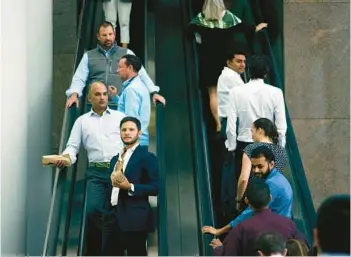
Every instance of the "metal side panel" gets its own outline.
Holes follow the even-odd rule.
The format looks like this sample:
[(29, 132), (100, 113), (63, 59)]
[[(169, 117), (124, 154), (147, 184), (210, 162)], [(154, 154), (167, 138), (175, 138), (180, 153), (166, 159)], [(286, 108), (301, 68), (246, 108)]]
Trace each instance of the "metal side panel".
[(164, 1), (155, 1), (155, 20), (156, 64), (156, 82), (161, 87), (162, 93), (167, 98), (167, 105), (164, 111), (164, 122), (163, 127), (165, 132), (162, 140), (165, 147), (164, 160), (165, 173), (164, 180), (164, 192), (167, 204), (164, 206), (159, 206), (160, 210), (160, 215), (166, 215), (166, 219), (159, 220), (165, 220), (166, 224), (159, 223), (159, 227), (164, 225), (167, 229), (164, 233), (160, 233), (159, 244), (159, 255), (193, 255), (199, 253), (198, 225), (194, 171), (193, 149), (191, 135), (189, 104), (187, 89), (187, 80), (184, 67), (183, 30), (182, 26), (180, 5), (179, 1)]

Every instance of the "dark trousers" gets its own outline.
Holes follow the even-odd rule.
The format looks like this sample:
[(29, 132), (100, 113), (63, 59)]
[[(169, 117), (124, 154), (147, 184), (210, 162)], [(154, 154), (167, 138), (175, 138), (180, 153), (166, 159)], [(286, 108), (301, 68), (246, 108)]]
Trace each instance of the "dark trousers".
[(101, 250), (102, 248), (102, 229), (104, 225), (106, 217), (110, 214), (111, 210), (110, 199), (112, 187), (111, 185), (109, 172), (107, 168), (95, 168), (89, 167), (86, 174), (86, 223), (86, 251), (85, 256), (98, 256), (102, 254)]
[(242, 164), (243, 153), (244, 153), (243, 151), (247, 145), (252, 144), (251, 142), (245, 142), (237, 141), (237, 144), (235, 152), (235, 171), (236, 181), (238, 181), (239, 177), (240, 177)]
[(110, 215), (107, 221), (104, 226), (103, 232), (102, 255), (105, 256), (125, 256), (125, 251), (127, 256), (147, 256), (147, 249), (146, 245), (147, 237), (148, 233), (144, 231), (123, 231), (118, 227), (117, 219), (115, 215)]
[(225, 147), (224, 152), (225, 159), (222, 166), (221, 175), (221, 201), (222, 221), (217, 225), (223, 226), (228, 224), (236, 215), (236, 201), (235, 201), (237, 190), (237, 180), (235, 174), (235, 161), (233, 157), (229, 151)]
[(226, 156), (223, 164), (221, 173), (222, 177), (221, 182), (221, 199), (222, 221), (221, 225), (226, 225), (237, 216), (238, 216), (239, 212), (237, 212), (236, 207), (237, 183), (241, 173), (242, 159), (243, 155), (243, 151), (247, 145), (251, 143), (237, 141), (237, 146), (235, 152), (235, 157), (232, 156), (230, 152), (228, 152), (226, 148), (224, 151), (224, 156)]
[(222, 118), (221, 121), (221, 134), (224, 140), (228, 139), (227, 138), (226, 132), (227, 124), (227, 118)]

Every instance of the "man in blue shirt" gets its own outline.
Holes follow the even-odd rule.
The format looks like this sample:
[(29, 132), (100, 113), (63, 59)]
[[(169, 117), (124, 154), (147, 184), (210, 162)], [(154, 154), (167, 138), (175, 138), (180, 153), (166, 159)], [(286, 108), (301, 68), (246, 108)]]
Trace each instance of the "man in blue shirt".
[(137, 118), (141, 123), (141, 128), (142, 134), (140, 137), (140, 144), (145, 146), (149, 146), (149, 136), (148, 129), (150, 118), (151, 110), (151, 106), (149, 93), (147, 89), (143, 84), (138, 73), (142, 67), (140, 59), (134, 55), (126, 54), (120, 60), (118, 64), (117, 74), (121, 78), (122, 82), (122, 92), (119, 98), (118, 103), (118, 111), (130, 116)]
[[(293, 194), (291, 186), (287, 179), (279, 171), (274, 168), (274, 155), (272, 151), (265, 146), (259, 146), (252, 151), (251, 159), (252, 167), (252, 171), (254, 175), (254, 179), (264, 179), (270, 190), (272, 196), (272, 200), (270, 201), (269, 206), (272, 212), (279, 214), (286, 217), (291, 218), (292, 205), (293, 201)], [(222, 228), (216, 229), (210, 226), (205, 226), (201, 229), (203, 233), (208, 233), (213, 234), (218, 236), (227, 232), (234, 227), (239, 223), (253, 216), (253, 211), (249, 206), (235, 219), (228, 224)]]

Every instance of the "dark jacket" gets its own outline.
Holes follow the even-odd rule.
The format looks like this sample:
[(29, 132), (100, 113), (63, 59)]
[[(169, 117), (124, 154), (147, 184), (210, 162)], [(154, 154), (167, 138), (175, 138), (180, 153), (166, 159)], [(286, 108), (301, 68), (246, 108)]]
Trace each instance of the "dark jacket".
[(263, 210), (263, 211), (255, 213), (254, 216), (240, 223), (230, 231), (223, 243), (223, 246), (215, 248), (213, 254), (216, 256), (256, 256), (257, 252), (254, 246), (257, 238), (261, 233), (272, 232), (281, 234), (285, 240), (292, 239), (297, 239), (307, 243), (304, 237), (298, 231), (294, 222), (290, 219), (272, 212), (268, 209)]
[[(118, 203), (115, 213), (119, 228), (123, 231), (140, 231), (151, 232), (156, 228), (153, 220), (152, 211), (150, 206), (148, 196), (157, 196), (159, 187), (158, 182), (158, 168), (156, 156), (148, 151), (147, 147), (141, 146), (139, 145), (134, 151), (128, 162), (125, 172), (125, 175), (129, 182), (134, 185), (134, 191), (133, 196), (129, 195), (127, 190), (120, 190), (118, 198)], [(118, 155), (112, 158), (110, 166), (111, 173), (118, 159)]]

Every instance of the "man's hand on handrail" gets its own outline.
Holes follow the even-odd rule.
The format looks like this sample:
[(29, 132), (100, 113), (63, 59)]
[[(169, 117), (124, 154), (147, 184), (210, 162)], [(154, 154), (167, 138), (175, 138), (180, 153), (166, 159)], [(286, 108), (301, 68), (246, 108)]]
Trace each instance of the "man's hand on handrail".
[(258, 32), (262, 30), (263, 29), (268, 27), (268, 24), (266, 23), (261, 23), (257, 25), (256, 28), (256, 32)]
[(74, 104), (76, 104), (77, 109), (79, 106), (79, 101), (78, 94), (76, 93), (74, 93), (67, 99), (66, 104), (66, 108), (68, 108), (72, 106)]
[(157, 102), (159, 102), (163, 104), (164, 107), (166, 104), (166, 100), (163, 96), (156, 93), (154, 95), (153, 93), (152, 99), (154, 104), (156, 105)]

